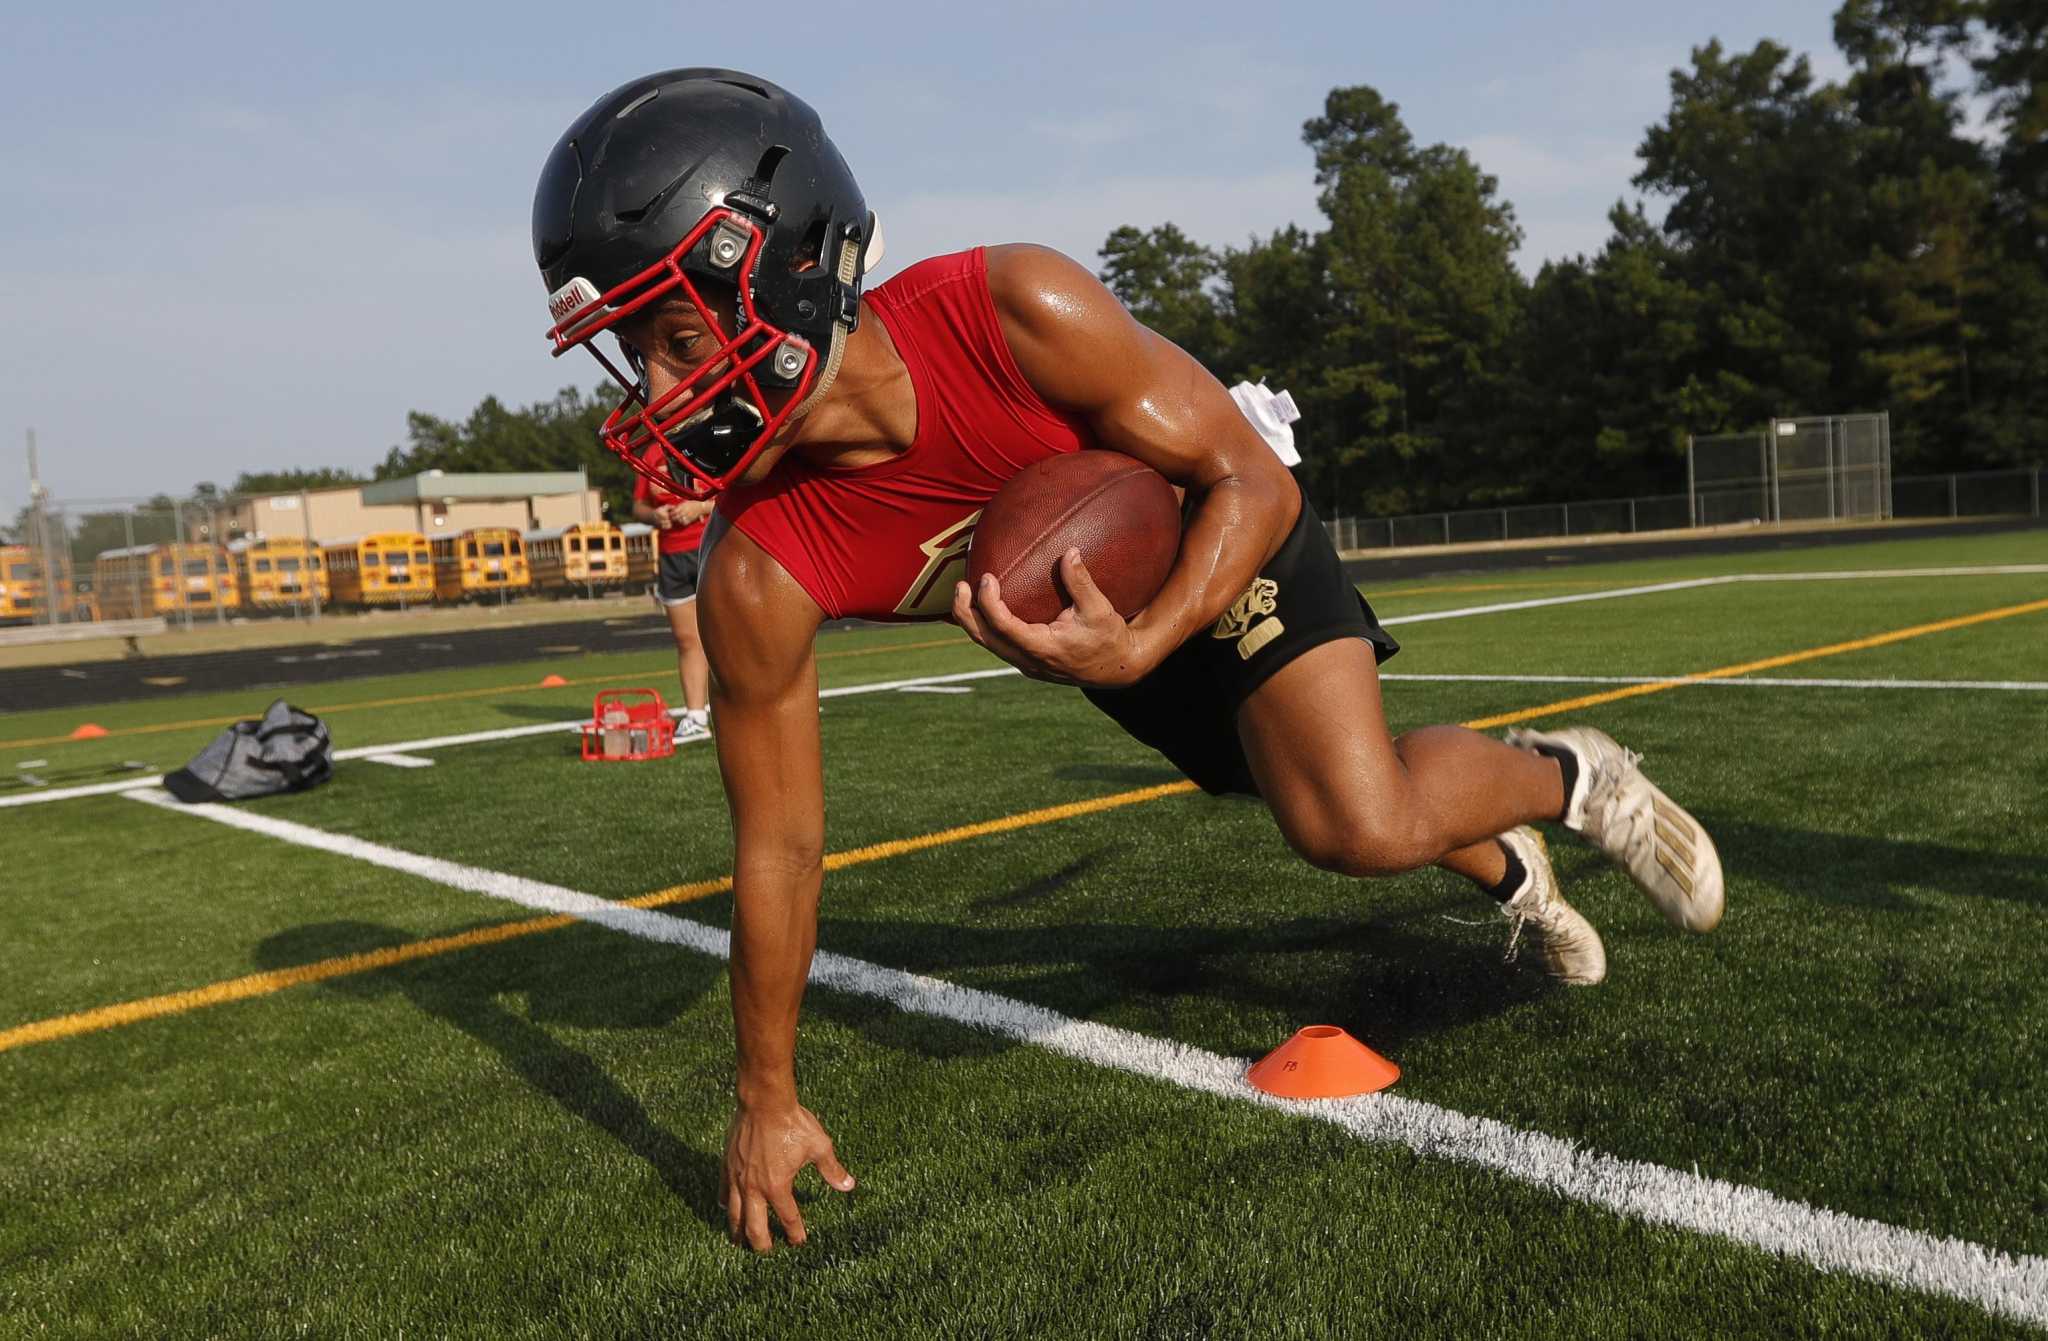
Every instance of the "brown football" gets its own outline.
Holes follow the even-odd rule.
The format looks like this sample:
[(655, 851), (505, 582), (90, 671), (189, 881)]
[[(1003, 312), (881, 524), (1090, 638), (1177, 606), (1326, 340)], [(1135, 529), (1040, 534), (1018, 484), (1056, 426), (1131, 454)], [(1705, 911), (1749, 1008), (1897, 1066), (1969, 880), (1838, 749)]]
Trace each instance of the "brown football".
[(1054, 456), (1031, 465), (1007, 481), (985, 509), (975, 530), (968, 559), (968, 580), (977, 585), (985, 572), (996, 575), (1004, 602), (1021, 620), (1050, 624), (1071, 602), (1056, 571), (1062, 554), (1077, 546), (1095, 584), (1126, 619), (1143, 610), (1164, 584), (1178, 553), (1181, 509), (1174, 489), (1164, 477), (1133, 457), (1109, 450), (1085, 450)]

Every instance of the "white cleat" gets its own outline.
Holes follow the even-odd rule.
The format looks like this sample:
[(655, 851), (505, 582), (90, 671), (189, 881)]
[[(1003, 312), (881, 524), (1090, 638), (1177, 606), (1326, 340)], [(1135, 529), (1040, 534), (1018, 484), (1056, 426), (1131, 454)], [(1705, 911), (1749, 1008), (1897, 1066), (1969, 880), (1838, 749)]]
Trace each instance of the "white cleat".
[(686, 739), (709, 735), (709, 708), (692, 710), (686, 708), (678, 720), (678, 737)]
[(1720, 923), (1724, 909), (1723, 871), (1713, 841), (1693, 817), (1640, 773), (1640, 757), (1597, 729), (1578, 727), (1549, 732), (1515, 729), (1506, 734), (1508, 744), (1528, 750), (1541, 746), (1569, 751), (1578, 763), (1578, 775), (1563, 818), (1564, 825), (1586, 837), (1625, 870), (1671, 923), (1693, 932), (1708, 932)]
[(1605, 949), (1595, 928), (1561, 897), (1542, 837), (1533, 829), (1524, 825), (1499, 836), (1499, 840), (1513, 851), (1529, 875), (1523, 889), (1500, 907), (1512, 925), (1506, 956), (1512, 962), (1524, 937), (1540, 951), (1546, 972), (1561, 982), (1577, 986), (1591, 986), (1603, 981), (1606, 971)]

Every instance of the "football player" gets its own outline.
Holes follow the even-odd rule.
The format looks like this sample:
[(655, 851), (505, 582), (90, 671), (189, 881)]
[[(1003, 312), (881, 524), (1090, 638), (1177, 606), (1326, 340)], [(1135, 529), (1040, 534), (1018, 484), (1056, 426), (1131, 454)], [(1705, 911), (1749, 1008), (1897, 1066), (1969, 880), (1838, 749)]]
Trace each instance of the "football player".
[[(650, 451), (719, 494), (699, 589), (719, 756), (735, 830), (732, 990), (737, 1042), (737, 1105), (725, 1152), (723, 1193), (734, 1238), (769, 1251), (771, 1213), (793, 1243), (806, 1237), (791, 1182), (810, 1163), (837, 1189), (854, 1186), (821, 1122), (799, 1102), (795, 1063), (799, 1011), (815, 942), (825, 836), (814, 637), (824, 619), (949, 620), (1028, 675), (1069, 684), (1207, 790), (1260, 796), (1292, 849), (1317, 867), (1366, 878), (1440, 864), (1489, 894), (1550, 974), (1570, 984), (1600, 982), (1606, 961), (1598, 934), (1561, 896), (1533, 822), (1562, 822), (1618, 860), (1671, 921), (1704, 932), (1722, 917), (1721, 867), (1705, 831), (1640, 773), (1636, 757), (1593, 728), (1511, 733), (1506, 742), (1450, 725), (1389, 734), (1375, 667), (1397, 649), (1354, 588), (1302, 491), (1220, 385), (1187, 354), (1138, 323), (1085, 268), (1043, 247), (994, 246), (928, 259), (864, 293), (882, 238), (855, 179), (810, 107), (772, 82), (728, 69), (680, 69), (640, 78), (607, 94), (575, 121), (548, 157), (536, 192), (532, 231), (560, 352), (588, 348), (627, 392), (602, 429), (608, 446), (632, 464)], [(1060, 565), (1073, 606), (1048, 626), (1017, 620), (992, 579), (972, 591), (961, 578), (976, 516), (1007, 478), (1036, 460), (1084, 448), (1127, 452), (1187, 491), (1180, 556), (1159, 596), (1128, 622), (1106, 602), (1075, 554)]]

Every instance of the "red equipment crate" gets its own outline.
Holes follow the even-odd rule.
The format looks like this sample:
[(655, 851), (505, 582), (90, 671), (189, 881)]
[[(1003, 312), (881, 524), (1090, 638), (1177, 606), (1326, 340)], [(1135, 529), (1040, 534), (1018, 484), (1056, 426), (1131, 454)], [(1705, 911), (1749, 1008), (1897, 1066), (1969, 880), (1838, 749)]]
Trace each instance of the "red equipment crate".
[(582, 759), (590, 761), (637, 761), (666, 757), (673, 754), (676, 725), (659, 693), (649, 688), (605, 690), (595, 697), (592, 721), (582, 725)]

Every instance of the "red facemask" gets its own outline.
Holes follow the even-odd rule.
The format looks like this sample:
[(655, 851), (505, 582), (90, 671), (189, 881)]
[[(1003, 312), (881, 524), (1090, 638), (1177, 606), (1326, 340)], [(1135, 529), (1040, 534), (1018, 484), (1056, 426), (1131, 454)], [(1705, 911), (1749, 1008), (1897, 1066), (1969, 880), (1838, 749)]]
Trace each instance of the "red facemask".
[[(587, 280), (573, 279), (549, 299), (557, 323), (547, 332), (556, 357), (577, 346), (585, 346), (625, 392), (625, 399), (606, 417), (600, 433), (605, 446), (636, 472), (665, 487), (672, 483), (641, 459), (657, 444), (672, 464), (714, 490), (723, 489), (745, 471), (809, 394), (819, 365), (811, 344), (764, 319), (754, 305), (751, 280), (766, 236), (749, 218), (729, 208), (712, 209), (661, 261), (601, 294)], [(674, 292), (681, 292), (719, 345), (690, 376), (650, 401), (644, 368), (635, 357), (624, 372), (593, 343), (595, 337)], [(730, 337), (683, 266), (683, 259), (709, 236), (714, 261), (730, 255), (738, 296), (737, 329)], [(797, 377), (780, 411), (772, 409), (755, 372), (767, 360), (779, 386)]]

